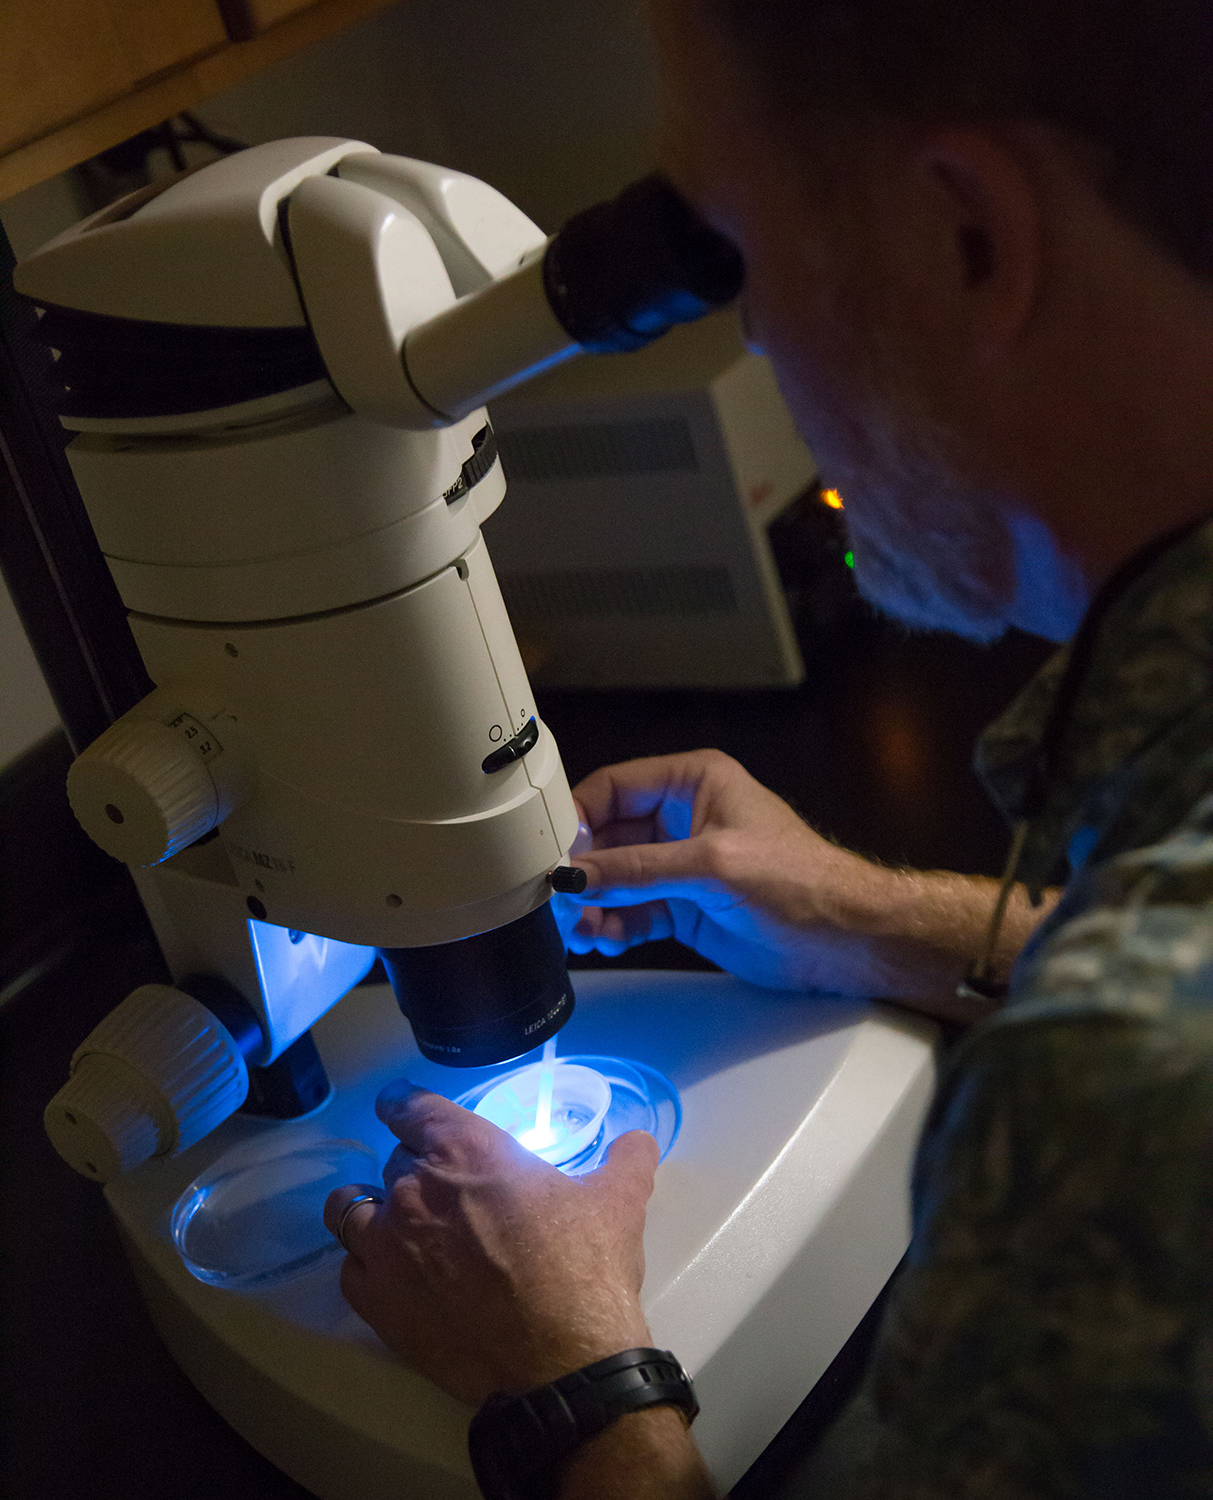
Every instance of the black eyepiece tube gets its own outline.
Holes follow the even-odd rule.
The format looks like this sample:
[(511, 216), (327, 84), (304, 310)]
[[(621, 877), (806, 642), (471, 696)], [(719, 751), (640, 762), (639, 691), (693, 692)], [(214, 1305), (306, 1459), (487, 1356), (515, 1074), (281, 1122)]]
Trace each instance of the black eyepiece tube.
[(426, 947), (379, 950), (399, 1006), (411, 1025), (419, 1048), (427, 1059), (452, 1067), (478, 1067), (506, 1061), (540, 1045), (557, 1033), (573, 1013), (574, 997), (567, 969), (566, 950), (548, 903), (502, 927), (466, 939)]
[(544, 287), (553, 312), (573, 340), (590, 353), (625, 352), (641, 348), (678, 323), (692, 321), (732, 301), (744, 283), (744, 264), (736, 247), (705, 222), (665, 177), (654, 174), (629, 186), (618, 197), (574, 216), (558, 233), (544, 253)]

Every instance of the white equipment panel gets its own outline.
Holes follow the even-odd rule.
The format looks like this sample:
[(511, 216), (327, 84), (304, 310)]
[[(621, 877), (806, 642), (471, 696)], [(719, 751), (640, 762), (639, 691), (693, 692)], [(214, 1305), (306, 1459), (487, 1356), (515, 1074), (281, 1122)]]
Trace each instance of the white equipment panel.
[[(694, 1431), (717, 1485), (726, 1491), (761, 1453), (838, 1353), (897, 1265), (909, 1240), (909, 1172), (933, 1089), (933, 1026), (876, 1004), (761, 991), (721, 974), (615, 970), (576, 973), (577, 1012), (560, 1035), (560, 1052), (631, 1057), (665, 1073), (681, 1092), (682, 1132), (658, 1173), (646, 1234), (645, 1306), (656, 1345), (674, 1350), (694, 1378), (703, 1409)], [(176, 1360), (210, 1403), (259, 1451), (324, 1500), (473, 1500), (477, 1493), (465, 1451), (470, 1411), (401, 1365), (340, 1298), (337, 1257), (302, 1276), (266, 1289), (238, 1292), (206, 1285), (186, 1272), (169, 1237), (170, 1210), (185, 1187), (223, 1153), (242, 1145), (253, 1155), (333, 1137), (361, 1139), (385, 1160), (395, 1141), (372, 1113), (379, 1087), (402, 1074), (453, 1098), (490, 1070), (449, 1071), (422, 1060), (387, 985), (353, 990), (313, 1030), (335, 1088), (331, 1099), (310, 1117), (282, 1124), (237, 1115), (179, 1157), (154, 1159), (105, 1187), (153, 1318)]]
[(766, 528), (815, 478), (817, 465), (796, 432), (767, 360), (745, 350), (732, 308), (673, 331), (639, 353), (569, 363), (493, 402), (490, 408), (509, 487), (509, 502), (485, 526), (506, 601), (534, 683), (554, 687), (683, 687), (738, 688), (796, 684), (804, 670)]

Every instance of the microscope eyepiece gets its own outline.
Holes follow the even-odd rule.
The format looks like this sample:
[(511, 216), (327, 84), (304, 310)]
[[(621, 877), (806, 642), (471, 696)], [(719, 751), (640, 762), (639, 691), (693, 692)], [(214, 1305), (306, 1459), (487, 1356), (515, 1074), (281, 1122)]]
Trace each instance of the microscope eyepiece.
[(379, 950), (400, 1008), (411, 1023), (419, 1049), (427, 1059), (452, 1067), (480, 1067), (512, 1059), (536, 1047), (558, 1032), (573, 1013), (574, 999), (567, 969), (566, 951), (549, 903), (502, 927), (461, 940), (424, 947)]
[(569, 220), (550, 243), (544, 258), (544, 285), (550, 307), (562, 326), (583, 350), (593, 353), (624, 352), (641, 348), (676, 324), (691, 321), (727, 304), (740, 293), (744, 280), (743, 260), (735, 246), (705, 222), (665, 177), (655, 173), (631, 185), (611, 201), (594, 206)]

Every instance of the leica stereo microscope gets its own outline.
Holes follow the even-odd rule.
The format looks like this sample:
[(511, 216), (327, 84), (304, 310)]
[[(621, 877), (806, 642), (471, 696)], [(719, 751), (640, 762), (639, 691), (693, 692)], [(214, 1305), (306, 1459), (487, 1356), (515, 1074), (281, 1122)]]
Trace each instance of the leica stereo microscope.
[[(474, 1495), (465, 1442), (467, 1412), (396, 1362), (339, 1299), (336, 1248), (318, 1220), (329, 1187), (376, 1176), (392, 1142), (372, 1114), (377, 1088), (402, 1074), (479, 1109), (568, 1172), (590, 1170), (620, 1130), (651, 1128), (665, 1153), (646, 1237), (646, 1307), (656, 1341), (675, 1349), (696, 1379), (704, 1409), (696, 1433), (722, 1485), (743, 1473), (822, 1372), (886, 1280), (907, 1242), (907, 1166), (930, 1087), (930, 1029), (851, 1002), (769, 996), (721, 975), (582, 974), (577, 1015), (550, 894), (578, 886), (566, 861), (578, 823), (554, 739), (540, 720), (479, 528), (506, 492), (486, 402), (571, 355), (626, 352), (734, 298), (743, 280), (739, 256), (657, 176), (578, 216), (551, 239), (485, 183), (344, 139), (305, 138), (256, 147), (102, 210), (17, 266), (15, 286), (41, 309), (39, 336), (55, 350), (69, 460), (155, 690), (82, 752), (68, 776), (72, 810), (97, 844), (130, 866), (174, 981), (138, 988), (83, 1041), (45, 1119), (53, 1144), (74, 1168), (104, 1184), (153, 1318), (179, 1362), (211, 1402), (256, 1446), (324, 1499)], [(379, 954), (392, 984), (357, 988)]]

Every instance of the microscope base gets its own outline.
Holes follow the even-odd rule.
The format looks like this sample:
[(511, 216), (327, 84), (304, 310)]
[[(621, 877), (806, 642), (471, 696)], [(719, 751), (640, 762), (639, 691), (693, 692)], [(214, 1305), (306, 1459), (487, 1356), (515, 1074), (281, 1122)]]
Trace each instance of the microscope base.
[[(662, 1071), (681, 1092), (683, 1130), (659, 1173), (647, 1223), (645, 1305), (655, 1344), (674, 1350), (694, 1378), (703, 1410), (694, 1431), (715, 1480), (726, 1491), (765, 1448), (831, 1362), (896, 1267), (909, 1239), (908, 1169), (933, 1086), (932, 1026), (872, 1004), (771, 994), (718, 974), (615, 970), (577, 973), (577, 1012), (560, 1037), (560, 1051), (632, 1057)], [(423, 1061), (386, 985), (354, 990), (313, 1028), (335, 1092), (311, 1117), (284, 1123), (236, 1116), (180, 1157), (152, 1161), (106, 1187), (152, 1319), (174, 1357), (205, 1398), (260, 1452), (323, 1500), (473, 1500), (477, 1493), (465, 1453), (468, 1410), (399, 1364), (340, 1298), (337, 1256), (290, 1280), (238, 1292), (208, 1285), (186, 1272), (168, 1231), (172, 1207), (188, 1184), (234, 1146), (292, 1145), (336, 1137), (361, 1139), (384, 1160), (395, 1141), (372, 1115), (377, 1089), (402, 1074), (452, 1097), (475, 1080)]]

